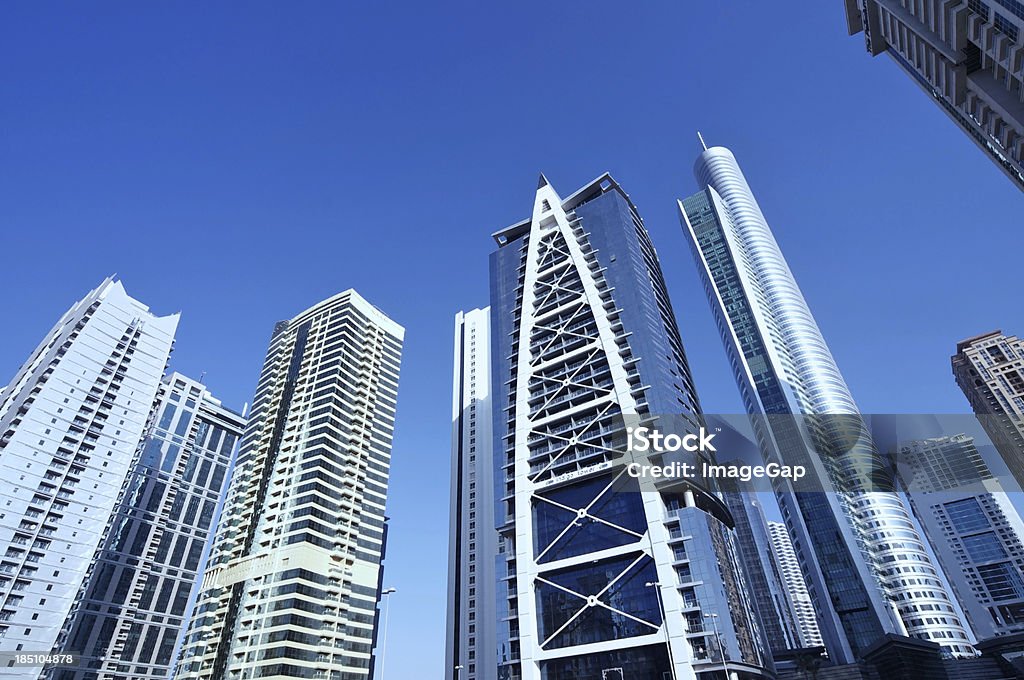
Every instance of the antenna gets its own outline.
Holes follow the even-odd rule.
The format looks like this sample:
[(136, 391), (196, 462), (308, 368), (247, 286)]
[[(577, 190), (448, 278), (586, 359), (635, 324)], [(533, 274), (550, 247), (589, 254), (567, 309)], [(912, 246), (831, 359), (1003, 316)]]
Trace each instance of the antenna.
[(697, 135), (700, 142), (702, 146), (704, 151), (708, 151), (708, 148), (702, 135), (700, 131), (697, 131)]

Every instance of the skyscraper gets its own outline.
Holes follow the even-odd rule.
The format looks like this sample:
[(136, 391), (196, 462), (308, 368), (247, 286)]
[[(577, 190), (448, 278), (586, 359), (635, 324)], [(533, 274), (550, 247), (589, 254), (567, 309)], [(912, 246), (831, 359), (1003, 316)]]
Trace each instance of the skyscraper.
[(89, 680), (99, 675), (166, 678), (173, 666), (173, 653), (180, 634), (221, 493), (225, 482), (236, 440), (240, 437), (246, 421), (241, 415), (224, 408), (201, 383), (175, 372), (164, 378), (138, 456), (129, 473), (97, 555), (54, 652), (77, 655), (78, 664), (51, 669), (49, 676), (58, 680)]
[(1006, 336), (999, 330), (962, 340), (957, 345), (957, 352), (951, 359), (955, 379), (1020, 488), (1024, 488), (1024, 342), (1015, 336)]
[(455, 321), (455, 352), (453, 390), (453, 413), (447, 626), (445, 678), (460, 680), (488, 680), (496, 673), (495, 630), (497, 534), (494, 521), (494, 491), (490, 367), (490, 309), (485, 308), (457, 314)]
[(800, 634), (800, 626), (804, 623), (796, 618), (787, 594), (787, 584), (777, 563), (772, 557), (772, 541), (768, 533), (768, 525), (760, 501), (755, 494), (739, 488), (734, 479), (724, 479), (721, 483), (723, 497), (734, 519), (737, 550), (742, 560), (747, 580), (751, 602), (758, 615), (765, 640), (774, 656), (788, 650), (806, 646)]
[(1003, 489), (984, 461), (971, 436), (961, 434), (908, 442), (900, 447), (901, 476), (913, 509), (969, 620), (978, 639), (1024, 631), (1024, 523)]
[[(682, 482), (644, 491), (624, 470), (625, 421), (671, 416), (694, 430), (701, 425), (700, 408), (657, 256), (635, 206), (611, 176), (604, 174), (563, 200), (541, 175), (531, 217), (494, 234), (498, 247), (491, 257), (491, 317), (494, 399), (494, 468), (500, 484), (496, 518), (502, 538), (498, 591), (498, 678), (530, 680), (608, 680), (619, 678), (694, 679), (699, 674), (724, 671), (749, 679), (761, 677), (771, 661), (754, 621), (733, 543), (731, 514), (712, 489)], [(708, 460), (711, 453), (694, 453), (690, 461)]]
[(385, 509), (404, 329), (349, 289), (275, 326), (202, 584), (183, 647), (178, 678), (290, 677), (367, 678), (372, 676), (373, 654), (386, 534)]
[[(822, 636), (832, 660), (849, 664), (887, 633), (906, 634), (938, 642), (951, 654), (970, 655), (974, 652), (927, 551), (911, 524), (909, 513), (895, 489), (895, 481), (859, 418), (857, 407), (743, 175), (729, 149), (718, 147), (703, 150), (694, 169), (701, 191), (679, 203), (680, 213), (747, 411), (752, 416), (765, 460), (804, 464), (822, 488), (795, 487), (789, 479), (777, 479), (776, 493), (818, 615)], [(924, 612), (942, 612), (942, 616), (926, 616)]]
[(1024, 80), (1020, 67), (1024, 52), (1024, 4), (1018, 0), (968, 0), (961, 2), (934, 0), (911, 2), (891, 0), (844, 0), (849, 35), (863, 32), (868, 52), (873, 56), (886, 52), (1020, 189), (1024, 188)]
[(768, 522), (771, 544), (771, 556), (778, 567), (785, 587), (788, 605), (797, 624), (800, 647), (819, 647), (823, 643), (814, 608), (807, 590), (797, 557), (785, 525), (779, 522)]
[(38, 678), (41, 667), (14, 666), (13, 651), (48, 653), (53, 648), (91, 564), (140, 441), (172, 347), (179, 315), (157, 317), (144, 305), (128, 295), (120, 282), (108, 279), (69, 310), (51, 330), (0, 395), (0, 563), (0, 648), (5, 678)]

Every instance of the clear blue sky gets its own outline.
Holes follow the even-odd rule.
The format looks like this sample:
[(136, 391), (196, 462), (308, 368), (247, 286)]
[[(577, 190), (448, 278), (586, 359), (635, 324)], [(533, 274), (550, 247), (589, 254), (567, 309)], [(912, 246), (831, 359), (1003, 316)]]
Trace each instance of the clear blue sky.
[(441, 678), (443, 653), (452, 317), (458, 309), (486, 305), (489, 233), (529, 214), (539, 170), (565, 195), (606, 169), (612, 172), (638, 204), (660, 252), (705, 409), (733, 413), (741, 406), (675, 213), (674, 200), (696, 191), (691, 169), (698, 147), (694, 131), (735, 151), (863, 410), (870, 412), (958, 412), (967, 408), (950, 375), (949, 356), (960, 338), (995, 328), (1024, 333), (1020, 307), (1023, 196), (887, 58), (870, 59), (860, 36), (847, 38), (840, 0), (799, 4), (704, 1), (623, 4), (606, 2), (522, 3), (256, 3), (203, 6), (169, 3), (5, 5), (0, 12), (0, 285), (7, 292), (0, 344), (0, 382), (6, 382), (45, 332), (72, 302), (115, 271), (131, 293), (160, 313), (183, 311), (172, 368), (198, 376), (231, 407), (250, 400), (273, 323), (352, 286), (407, 328), (390, 499), (393, 520), (386, 581), (399, 589), (392, 603), (388, 672), (390, 678)]

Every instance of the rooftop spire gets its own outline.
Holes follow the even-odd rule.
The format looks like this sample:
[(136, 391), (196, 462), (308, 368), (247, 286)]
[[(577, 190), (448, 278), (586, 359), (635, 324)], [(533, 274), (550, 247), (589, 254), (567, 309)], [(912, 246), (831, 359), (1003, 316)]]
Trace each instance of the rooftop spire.
[(702, 135), (700, 131), (697, 131), (697, 135), (700, 142), (702, 146), (704, 151), (707, 151), (708, 148)]
[(549, 185), (549, 183), (542, 171), (539, 177), (538, 184), (537, 188), (540, 189), (544, 187)]

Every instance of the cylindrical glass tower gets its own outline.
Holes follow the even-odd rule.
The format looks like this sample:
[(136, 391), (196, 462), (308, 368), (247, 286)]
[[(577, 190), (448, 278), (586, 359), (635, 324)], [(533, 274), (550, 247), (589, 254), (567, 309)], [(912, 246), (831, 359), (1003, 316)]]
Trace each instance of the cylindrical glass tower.
[(779, 484), (779, 500), (795, 542), (806, 546), (801, 565), (810, 585), (831, 656), (852, 659), (888, 631), (936, 641), (954, 656), (974, 655), (969, 633), (956, 613), (943, 580), (914, 527), (902, 498), (895, 491), (893, 476), (884, 463), (859, 415), (859, 410), (774, 237), (731, 151), (715, 146), (700, 154), (694, 172), (703, 192), (680, 202), (681, 214), (749, 414), (763, 416), (764, 434), (759, 439), (767, 459), (791, 459), (795, 448), (814, 463), (833, 493), (812, 493)]

